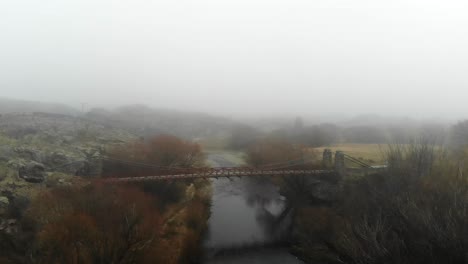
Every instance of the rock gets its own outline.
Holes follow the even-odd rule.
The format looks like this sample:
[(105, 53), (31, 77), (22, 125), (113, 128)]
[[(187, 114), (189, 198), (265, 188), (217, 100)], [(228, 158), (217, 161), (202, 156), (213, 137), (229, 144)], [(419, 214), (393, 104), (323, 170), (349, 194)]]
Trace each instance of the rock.
[(26, 166), (19, 168), (18, 173), (19, 173), (19, 177), (23, 179), (28, 182), (35, 183), (39, 183), (44, 181), (46, 175), (45, 170), (45, 168), (43, 164), (36, 162), (32, 161), (28, 163), (27, 162)]
[(30, 160), (38, 162), (43, 162), (44, 156), (40, 151), (34, 148), (26, 147), (17, 147), (16, 146), (15, 151), (18, 156), (19, 157), (26, 160)]
[(86, 165), (86, 158), (82, 155), (77, 155), (73, 153), (69, 153), (60, 151), (56, 151), (51, 153), (47, 155), (45, 159), (45, 163), (47, 164), (48, 170), (53, 171), (57, 171), (65, 173), (72, 175), (77, 175)]

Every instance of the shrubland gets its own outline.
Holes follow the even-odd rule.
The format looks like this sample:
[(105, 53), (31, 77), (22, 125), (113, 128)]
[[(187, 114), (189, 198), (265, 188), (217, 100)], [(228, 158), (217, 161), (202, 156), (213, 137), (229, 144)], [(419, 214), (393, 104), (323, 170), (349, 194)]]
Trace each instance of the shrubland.
[[(18, 199), (9, 199), (8, 211), (3, 214), (9, 220), (0, 222), (0, 260), (4, 263), (195, 263), (202, 257), (201, 240), (209, 214), (210, 192), (209, 184), (205, 182), (153, 182), (119, 185), (101, 183), (90, 178), (75, 177), (59, 172), (47, 173), (45, 180), (34, 188), (35, 192), (24, 203)], [(195, 167), (204, 166), (204, 158), (200, 147), (196, 144), (168, 135), (160, 135), (144, 140), (137, 140), (103, 149), (103, 177), (127, 177), (149, 175), (155, 173), (163, 173), (169, 168), (189, 169)], [(17, 176), (6, 175), (8, 179), (15, 180)]]
[[(294, 253), (309, 263), (349, 263), (353, 264), (418, 263), (467, 263), (468, 241), (468, 169), (464, 166), (468, 161), (468, 153), (466, 145), (461, 144), (454, 148), (449, 148), (425, 137), (402, 144), (392, 144), (378, 147), (381, 158), (387, 165), (386, 170), (357, 177), (347, 177), (333, 183), (341, 191), (332, 199), (319, 199), (320, 192), (316, 192), (313, 185), (318, 183), (326, 185), (324, 178), (311, 184), (305, 177), (284, 177), (280, 180), (274, 180), (287, 200), (285, 212), (279, 217), (289, 214), (294, 219), (290, 239)], [(306, 153), (303, 148), (291, 142), (276, 138), (265, 138), (252, 145), (247, 153), (247, 162), (252, 166), (262, 166), (281, 163), (303, 157)], [(315, 168), (318, 164), (292, 165), (297, 168), (304, 166)]]
[(454, 154), (425, 140), (421, 140), (411, 144), (390, 146), (385, 154), (388, 162), (388, 171), (344, 182), (342, 199), (332, 206), (321, 206), (310, 204), (301, 208), (296, 219), (297, 227), (295, 232), (296, 252), (310, 262), (335, 263), (466, 263), (468, 228), (467, 204), (468, 200), (468, 180), (466, 172), (461, 165), (466, 157)]

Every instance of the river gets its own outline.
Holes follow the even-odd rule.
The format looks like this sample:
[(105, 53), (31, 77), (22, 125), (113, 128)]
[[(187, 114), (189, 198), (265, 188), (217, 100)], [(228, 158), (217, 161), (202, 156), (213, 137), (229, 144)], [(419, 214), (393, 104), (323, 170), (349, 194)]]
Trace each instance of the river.
[[(277, 187), (265, 179), (247, 178), (239, 178), (231, 179), (221, 178), (212, 180), (213, 191), (211, 211), (206, 239), (204, 245), (206, 256), (205, 262), (210, 264), (219, 263), (235, 264), (239, 263), (268, 264), (289, 264), (304, 263), (289, 253), (283, 242), (289, 225), (288, 218), (278, 221), (278, 217), (284, 209), (285, 200), (278, 192)], [(208, 159), (212, 166), (218, 167), (223, 166), (236, 166), (222, 155), (222, 153), (208, 154)]]

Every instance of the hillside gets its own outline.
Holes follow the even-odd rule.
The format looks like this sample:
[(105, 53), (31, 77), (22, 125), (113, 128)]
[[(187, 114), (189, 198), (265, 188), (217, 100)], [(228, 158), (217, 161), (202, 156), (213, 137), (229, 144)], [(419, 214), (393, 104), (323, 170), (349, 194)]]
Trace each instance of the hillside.
[(36, 113), (9, 113), (0, 115), (0, 202), (0, 217), (6, 211), (16, 207), (19, 201), (27, 201), (38, 191), (49, 186), (60, 185), (67, 185), (80, 180), (76, 175), (91, 177), (100, 174), (101, 166), (100, 157), (109, 145), (121, 143), (138, 138), (136, 136), (124, 130), (115, 129), (109, 130), (102, 125), (82, 118), (67, 115), (35, 112)]
[(169, 134), (188, 139), (193, 139), (209, 137), (221, 137), (227, 135), (235, 123), (229, 119), (201, 113), (195, 113), (161, 109), (156, 109), (140, 105), (133, 105), (118, 108), (114, 110), (97, 109), (93, 109), (85, 115), (87, 119), (103, 124), (110, 128), (118, 128), (130, 131), (141, 136), (148, 136), (158, 134)]

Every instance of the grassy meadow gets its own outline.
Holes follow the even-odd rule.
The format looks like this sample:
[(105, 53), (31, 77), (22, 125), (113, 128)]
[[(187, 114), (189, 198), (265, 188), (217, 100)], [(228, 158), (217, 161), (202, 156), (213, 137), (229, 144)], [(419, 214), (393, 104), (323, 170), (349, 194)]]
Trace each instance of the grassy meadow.
[(342, 144), (335, 144), (330, 146), (315, 148), (316, 152), (322, 153), (324, 149), (328, 148), (332, 150), (333, 152), (338, 151), (342, 151), (346, 154), (353, 157), (363, 161), (364, 162), (372, 165), (383, 164), (385, 163), (384, 154), (388, 146), (384, 144), (368, 144), (346, 143)]

